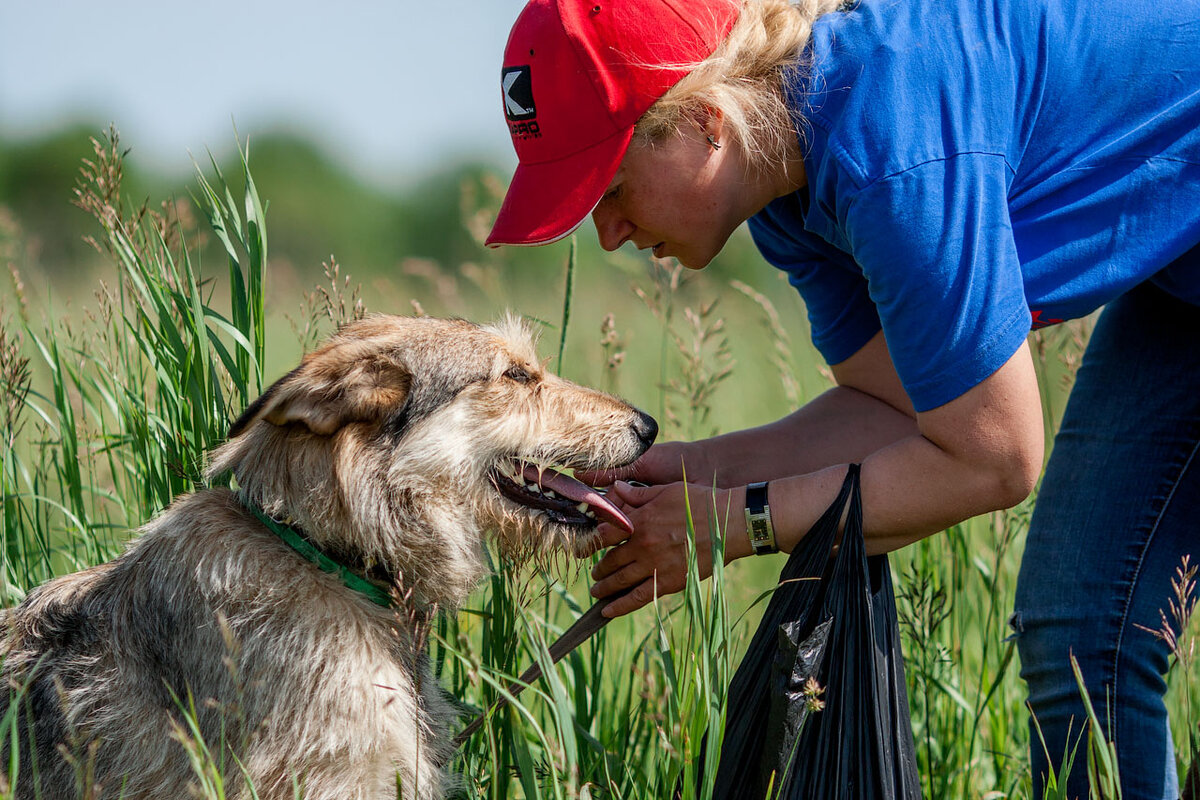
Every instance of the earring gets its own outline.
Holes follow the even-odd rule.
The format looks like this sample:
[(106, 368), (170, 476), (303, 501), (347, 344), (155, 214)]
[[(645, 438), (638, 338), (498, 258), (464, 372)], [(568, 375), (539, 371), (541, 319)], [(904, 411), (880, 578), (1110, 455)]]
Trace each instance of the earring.
[(714, 150), (719, 150), (722, 146), (720, 142), (716, 141), (713, 135), (707, 135), (707, 141)]

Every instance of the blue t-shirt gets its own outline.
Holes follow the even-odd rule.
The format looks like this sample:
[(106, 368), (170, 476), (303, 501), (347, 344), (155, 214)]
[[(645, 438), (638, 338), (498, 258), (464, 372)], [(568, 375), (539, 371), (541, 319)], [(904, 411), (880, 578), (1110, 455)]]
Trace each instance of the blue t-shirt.
[(862, 0), (853, 10), (826, 15), (814, 26), (811, 71), (787, 87), (800, 118), (808, 186), (772, 202), (749, 223), (763, 256), (788, 273), (805, 300), (816, 346), (832, 365), (851, 356), (882, 328), (899, 375), (918, 412), (945, 404), (985, 379), (1010, 358), (1032, 328), (1086, 315), (1147, 278), (1189, 302), (1200, 304), (1200, 0)]

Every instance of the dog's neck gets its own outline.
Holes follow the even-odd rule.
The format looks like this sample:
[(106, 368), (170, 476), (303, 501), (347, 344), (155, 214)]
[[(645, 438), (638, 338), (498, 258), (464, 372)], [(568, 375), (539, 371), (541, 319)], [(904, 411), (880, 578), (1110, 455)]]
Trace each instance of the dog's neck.
[(394, 577), (387, 574), (386, 570), (377, 565), (370, 568), (360, 563), (356, 565), (340, 554), (332, 553), (318, 546), (297, 527), (286, 520), (277, 520), (266, 513), (259, 505), (249, 498), (241, 497), (241, 502), (258, 520), (301, 556), (318, 566), (322, 571), (337, 575), (345, 585), (380, 606), (390, 608), (396, 605), (392, 592), (395, 582)]

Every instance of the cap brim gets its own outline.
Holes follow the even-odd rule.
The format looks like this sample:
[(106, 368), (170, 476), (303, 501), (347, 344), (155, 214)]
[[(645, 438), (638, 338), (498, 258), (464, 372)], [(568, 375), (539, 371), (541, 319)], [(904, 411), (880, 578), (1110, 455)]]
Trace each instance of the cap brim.
[(632, 127), (570, 156), (552, 161), (518, 165), (486, 244), (490, 247), (509, 245), (526, 246), (548, 244), (569, 235), (585, 220), (602, 198), (618, 168), (633, 135)]

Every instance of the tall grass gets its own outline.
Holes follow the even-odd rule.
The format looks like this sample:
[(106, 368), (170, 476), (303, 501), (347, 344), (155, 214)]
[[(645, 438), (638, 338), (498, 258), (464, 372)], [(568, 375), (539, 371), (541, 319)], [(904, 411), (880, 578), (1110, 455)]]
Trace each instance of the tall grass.
[[(269, 317), (267, 210), (251, 177), (248, 145), (241, 149), (238, 173), (228, 180), (214, 164), (198, 170), (194, 197), (155, 208), (130, 205), (120, 194), (123, 152), (112, 132), (83, 166), (76, 201), (98, 221), (96, 245), (112, 263), (87, 311), (54, 306), (33, 309), (16, 272), (0, 308), (1, 486), (0, 603), (15, 605), (34, 584), (113, 557), (136, 528), (181, 493), (201, 486), (204, 453), (225, 435), (228, 420), (332, 326), (365, 313), (362, 297), (333, 258), (325, 265), (323, 284), (304, 297), (272, 297), (276, 306), (301, 311), (288, 327)], [(439, 617), (428, 645), (440, 684), (470, 712), (490, 707), (528, 663), (540, 663), (546, 676), (485, 722), (451, 763), (468, 798), (710, 798), (726, 715), (725, 688), (762, 607), (753, 605), (778, 574), (782, 558), (744, 560), (724, 569), (719, 534), (713, 540), (714, 578), (700, 583), (693, 546), (686, 591), (612, 623), (557, 666), (551, 666), (547, 647), (589, 604), (582, 564), (533, 575), (495, 559), (493, 574), (461, 611)], [(572, 242), (561, 294), (523, 311), (554, 320), (555, 364), (570, 377), (632, 394), (659, 417), (667, 437), (698, 437), (759, 422), (738, 385), (779, 386), (776, 416), (825, 388), (816, 360), (790, 344), (803, 335), (801, 316), (787, 285), (714, 284), (708, 276), (687, 274), (674, 262), (617, 263), (634, 282), (626, 295), (581, 288), (600, 267), (585, 262)], [(965, 522), (895, 555), (894, 561), (922, 786), (927, 798), (1029, 798), (1028, 734), (1022, 689), (1007, 624), (1029, 512), (1030, 504)], [(401, 266), (410, 286), (430, 287), (411, 304), (466, 316), (487, 316), (486, 298), (507, 284), (500, 263), (463, 266), (454, 278), (421, 261)], [(1088, 329), (1073, 324), (1042, 333), (1034, 340), (1049, 434), (1053, 432)], [(1171, 690), (1181, 767), (1196, 750), (1192, 638), (1174, 642), (1179, 669)], [(177, 739), (195, 767), (198, 797), (234, 797), (185, 713)], [(18, 232), (0, 213), (0, 261), (15, 266)], [(1163, 598), (1191, 616), (1194, 576), (1185, 564), (1176, 599)], [(203, 237), (214, 239), (224, 264), (211, 275), (199, 263)], [(723, 530), (727, 509), (712, 508), (698, 524)], [(21, 741), (12, 719), (0, 721), (0, 740)], [(474, 211), (464, 224), (484, 232), (487, 220)], [(587, 319), (600, 319), (593, 339), (583, 333)], [(81, 764), (81, 796), (87, 796), (86, 762)], [(739, 352), (770, 353), (739, 363)], [(475, 301), (458, 286), (478, 287)]]
[[(6, 393), (25, 399), (5, 417), (5, 581), (19, 592), (54, 575), (101, 561), (119, 551), (130, 527), (140, 524), (178, 495), (200, 485), (204, 454), (224, 437), (229, 416), (261, 391), (265, 318), (262, 285), (266, 253), (261, 206), (252, 180), (246, 171), (246, 210), (241, 214), (222, 178), (215, 186), (201, 177), (210, 225), (224, 243), (229, 255), (229, 281), (218, 294), (231, 311), (217, 309), (217, 283), (201, 279), (185, 240), (190, 233), (174, 202), (157, 209), (127, 206), (120, 194), (123, 160), (117, 135), (112, 131), (106, 139), (94, 141), (94, 157), (84, 162), (74, 202), (94, 217), (102, 232), (92, 243), (110, 256), (115, 273), (96, 287), (95, 307), (82, 313), (34, 320), (23, 303), (17, 318), (6, 308), (4, 323)], [(33, 364), (19, 369), (32, 351)]]

